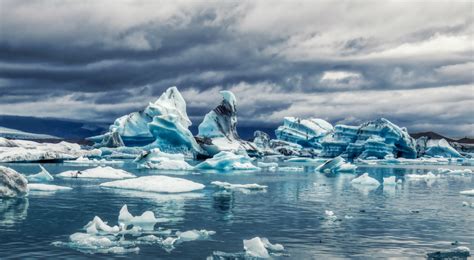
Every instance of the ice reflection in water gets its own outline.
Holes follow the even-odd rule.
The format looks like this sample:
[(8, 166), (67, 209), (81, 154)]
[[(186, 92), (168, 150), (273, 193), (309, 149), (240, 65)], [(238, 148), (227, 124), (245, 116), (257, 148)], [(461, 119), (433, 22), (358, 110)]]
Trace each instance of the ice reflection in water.
[(28, 212), (29, 203), (28, 198), (9, 198), (5, 199), (0, 199), (0, 227), (8, 228), (9, 227), (13, 227), (18, 224), (19, 224), (26, 219)]

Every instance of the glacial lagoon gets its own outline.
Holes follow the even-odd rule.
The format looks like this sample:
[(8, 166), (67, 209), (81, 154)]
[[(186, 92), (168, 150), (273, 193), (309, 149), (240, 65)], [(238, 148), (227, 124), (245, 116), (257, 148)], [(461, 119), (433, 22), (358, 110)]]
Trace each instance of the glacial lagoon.
[[(51, 259), (87, 259), (92, 256), (106, 259), (129, 257), (136, 259), (205, 259), (217, 251), (237, 255), (243, 251), (243, 240), (257, 237), (267, 237), (270, 242), (283, 245), (285, 250), (271, 255), (273, 259), (313, 259), (346, 258), (372, 259), (379, 258), (400, 258), (425, 259), (428, 252), (447, 251), (459, 246), (474, 247), (474, 197), (461, 195), (460, 191), (473, 189), (474, 185), (474, 174), (454, 175), (437, 173), (438, 168), (474, 169), (472, 166), (450, 166), (358, 165), (356, 173), (327, 175), (314, 172), (313, 167), (306, 167), (304, 171), (290, 171), (286, 170), (249, 172), (241, 171), (226, 172), (186, 171), (171, 172), (138, 168), (131, 161), (127, 161), (121, 168), (138, 176), (163, 175), (182, 178), (206, 185), (204, 189), (186, 193), (168, 194), (121, 190), (99, 187), (106, 180), (94, 179), (67, 179), (55, 178), (51, 184), (71, 187), (72, 190), (51, 192), (33, 191), (25, 198), (3, 199), (0, 208), (0, 259), (34, 258)], [(96, 216), (112, 225), (116, 225), (119, 212), (125, 203), (132, 214), (138, 215), (145, 211), (151, 211), (161, 220), (153, 229), (174, 231), (201, 230), (216, 231), (209, 238), (177, 244), (171, 250), (152, 243), (138, 245), (140, 251), (121, 254), (103, 254), (91, 251), (86, 252), (64, 245), (73, 233), (84, 232), (83, 227)], [(362, 187), (351, 184), (351, 180), (365, 172), (382, 183), (384, 177), (395, 176), (399, 184), (374, 187)], [(255, 183), (268, 186), (265, 190), (240, 190), (224, 191), (211, 184), (214, 180), (236, 184)], [(38, 173), (38, 163), (5, 163), (4, 165), (26, 175)], [(91, 168), (60, 163), (42, 164), (53, 176), (66, 170)], [(431, 171), (439, 177), (433, 178), (407, 178), (411, 174), (423, 175)], [(127, 234), (123, 239), (133, 241), (137, 239)], [(159, 237), (167, 237), (160, 233), (153, 233)]]

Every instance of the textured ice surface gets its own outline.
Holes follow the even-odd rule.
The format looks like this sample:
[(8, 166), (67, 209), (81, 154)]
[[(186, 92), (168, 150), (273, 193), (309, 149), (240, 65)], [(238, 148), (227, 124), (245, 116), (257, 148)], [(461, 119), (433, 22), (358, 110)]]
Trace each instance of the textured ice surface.
[(455, 149), (444, 139), (430, 139), (424, 136), (417, 139), (416, 141), (418, 153), (419, 156), (437, 157), (454, 158), (462, 158), (461, 154)]
[(353, 126), (339, 125), (335, 126), (333, 133), (327, 135), (323, 138), (322, 143), (323, 148), (321, 156), (332, 157), (342, 155), (351, 158), (362, 158), (374, 157), (380, 159), (393, 157), (414, 158), (417, 156), (415, 140), (410, 137), (406, 129), (397, 126), (386, 119), (383, 118), (365, 123), (357, 127)]
[(316, 168), (316, 172), (317, 171), (325, 173), (333, 173), (333, 174), (341, 172), (353, 172), (356, 170), (357, 166), (345, 161), (342, 157), (338, 156), (338, 157), (331, 159), (328, 160)]
[(237, 116), (236, 99), (233, 93), (229, 91), (222, 91), (220, 92), (223, 97), (221, 104), (208, 113), (206, 115), (203, 121), (198, 128), (199, 132), (198, 133), (197, 139), (202, 148), (211, 156), (223, 151), (230, 151), (234, 152), (242, 150), (252, 153), (258, 153), (258, 148), (251, 142), (245, 141), (240, 138), (237, 132)]
[(232, 171), (230, 170), (259, 170), (260, 168), (252, 164), (253, 159), (248, 156), (244, 154), (235, 154), (231, 152), (222, 151), (210, 158), (202, 162), (195, 166), (196, 169), (207, 170)]
[(134, 160), (138, 165), (139, 168), (155, 169), (170, 170), (193, 170), (193, 167), (187, 163), (184, 159), (184, 154), (174, 154), (166, 153), (161, 151), (157, 148), (156, 148), (149, 151), (145, 151)]
[(410, 180), (425, 180), (436, 179), (440, 177), (436, 175), (431, 172), (426, 173), (428, 174), (409, 174), (404, 177), (408, 178)]
[(211, 184), (227, 190), (233, 190), (245, 192), (250, 191), (265, 191), (267, 188), (268, 187), (264, 185), (254, 184), (256, 183), (250, 184), (233, 184), (226, 182), (216, 181), (212, 181)]
[(470, 169), (452, 169), (438, 168), (438, 173), (443, 174), (458, 175), (473, 174), (473, 171)]
[(358, 185), (375, 186), (379, 186), (380, 184), (381, 183), (377, 180), (371, 177), (370, 177), (368, 173), (365, 173), (356, 178), (351, 181), (351, 184)]
[(79, 165), (119, 165), (124, 163), (125, 162), (116, 160), (96, 159), (91, 159), (83, 157), (80, 157), (75, 160), (67, 160), (63, 162), (64, 164)]
[(114, 168), (107, 166), (106, 167), (98, 166), (99, 167), (79, 171), (77, 170), (66, 171), (56, 175), (57, 177), (66, 178), (86, 178), (107, 179), (115, 179), (134, 178), (134, 175), (124, 170)]
[(111, 226), (107, 225), (107, 222), (104, 222), (100, 217), (96, 216), (95, 216), (92, 221), (91, 221), (84, 226), (84, 228), (88, 234), (107, 233), (118, 233), (121, 229), (117, 226)]
[(304, 147), (308, 147), (321, 148), (320, 139), (333, 130), (333, 126), (325, 120), (321, 119), (314, 118), (306, 119), (302, 119), (294, 117), (285, 117), (284, 120), (283, 125), (278, 127), (275, 131), (276, 136), (278, 139), (298, 144)]
[(53, 181), (54, 179), (54, 177), (41, 165), (39, 165), (39, 166), (41, 170), (39, 173), (31, 175), (26, 176), (27, 180), (33, 182), (44, 182)]
[(35, 183), (29, 183), (28, 186), (29, 190), (32, 191), (59, 191), (68, 190), (72, 190), (72, 188), (63, 186), (47, 184)]
[(118, 222), (126, 226), (131, 225), (141, 228), (143, 230), (153, 230), (154, 227), (158, 220), (152, 211), (146, 211), (141, 214), (143, 215), (138, 216), (134, 216), (130, 213), (129, 213), (127, 205), (124, 205), (120, 211), (118, 219)]
[(386, 186), (392, 186), (397, 184), (396, 179), (396, 177), (395, 176), (391, 176), (389, 177), (383, 178), (383, 185)]
[(188, 192), (203, 189), (205, 186), (199, 183), (180, 178), (171, 177), (165, 176), (145, 176), (131, 179), (108, 182), (100, 184), (100, 186), (105, 187), (121, 189), (125, 189), (143, 191), (151, 192), (168, 193), (175, 193)]
[(183, 232), (176, 232), (176, 234), (178, 237), (178, 241), (181, 242), (185, 242), (199, 240), (205, 240), (210, 238), (210, 236), (215, 234), (216, 233), (215, 231), (201, 230), (197, 230), (193, 229), (195, 230), (191, 230)]
[(28, 191), (27, 179), (23, 175), (8, 167), (0, 166), (0, 197), (21, 197), (27, 195)]
[(269, 250), (272, 251), (283, 251), (284, 247), (280, 244), (271, 244), (267, 238), (264, 238), (257, 237), (247, 240), (243, 240), (244, 248), (245, 251), (247, 256), (258, 258), (268, 258), (270, 257)]

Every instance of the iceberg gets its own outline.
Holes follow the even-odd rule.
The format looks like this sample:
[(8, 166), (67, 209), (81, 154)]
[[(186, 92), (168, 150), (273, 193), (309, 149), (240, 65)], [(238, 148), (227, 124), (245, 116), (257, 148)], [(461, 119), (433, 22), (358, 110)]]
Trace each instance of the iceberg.
[(134, 216), (130, 213), (129, 213), (127, 205), (125, 205), (121, 208), (118, 219), (119, 224), (123, 225), (126, 227), (129, 225), (134, 225), (132, 226), (138, 227), (143, 230), (153, 230), (155, 225), (159, 220), (155, 218), (155, 214), (151, 211), (146, 211), (141, 214), (143, 215), (138, 216)]
[(176, 234), (178, 237), (178, 242), (185, 242), (199, 240), (204, 240), (209, 239), (210, 236), (215, 234), (217, 232), (213, 231), (203, 230), (199, 230), (193, 229), (195, 230), (191, 230), (183, 232), (176, 232)]
[(27, 185), (28, 181), (23, 175), (8, 167), (0, 166), (0, 197), (22, 197), (27, 195), (29, 190)]
[(380, 184), (381, 183), (377, 180), (371, 177), (370, 177), (368, 173), (365, 173), (356, 178), (351, 181), (351, 184), (357, 185), (374, 186), (379, 186)]
[(67, 171), (60, 173), (55, 176), (65, 178), (86, 178), (107, 179), (117, 179), (132, 178), (136, 177), (136, 176), (128, 172), (121, 169), (116, 169), (108, 166), (104, 167), (98, 166), (99, 167), (83, 170), (75, 170)]
[(103, 233), (112, 234), (117, 233), (121, 230), (118, 226), (114, 226), (112, 227), (108, 225), (107, 226), (107, 222), (102, 221), (101, 217), (95, 216), (92, 221), (91, 221), (84, 226), (84, 228), (88, 234), (92, 234)]
[(325, 120), (316, 118), (302, 119), (294, 117), (285, 117), (284, 120), (283, 125), (278, 127), (275, 131), (277, 139), (294, 143), (301, 145), (303, 147), (322, 148), (319, 140), (333, 130), (333, 126)]
[(241, 170), (260, 170), (260, 168), (252, 164), (253, 159), (246, 155), (237, 154), (231, 153), (233, 152), (222, 151), (210, 158), (202, 162), (195, 166), (195, 169), (206, 170), (218, 170), (222, 171)]
[(432, 157), (456, 158), (462, 158), (463, 156), (455, 149), (449, 144), (449, 142), (444, 139), (430, 139), (426, 136), (422, 136), (416, 140), (416, 143), (419, 157), (423, 156)]
[(113, 181), (100, 184), (101, 187), (105, 187), (112, 188), (132, 190), (151, 192), (164, 193), (178, 193), (194, 191), (203, 189), (205, 186), (199, 183), (180, 178), (171, 177), (165, 176), (146, 176), (132, 179)]
[(195, 168), (190, 165), (184, 160), (184, 154), (172, 154), (163, 152), (158, 149), (160, 148), (156, 148), (149, 151), (145, 151), (137, 157), (134, 161), (138, 164), (138, 168), (154, 169), (169, 170), (192, 170)]
[(63, 186), (47, 184), (35, 183), (29, 183), (28, 186), (29, 190), (32, 191), (59, 191), (72, 190), (72, 188)]
[(276, 152), (282, 155), (287, 156), (308, 157), (313, 157), (318, 155), (320, 151), (320, 150), (315, 149), (311, 148), (305, 148), (298, 144), (285, 141), (276, 139), (272, 139), (271, 141), (270, 139), (270, 147)]
[(67, 160), (63, 162), (64, 164), (79, 165), (117, 165), (125, 163), (122, 161), (113, 160), (97, 159), (91, 159), (83, 157), (80, 157), (75, 160)]
[(316, 168), (316, 171), (329, 174), (330, 173), (335, 174), (341, 172), (354, 172), (357, 167), (357, 166), (354, 165), (345, 161), (342, 157), (338, 156), (333, 159), (330, 159), (325, 162)]
[(270, 256), (268, 250), (273, 251), (283, 251), (284, 247), (280, 244), (271, 244), (267, 238), (264, 238), (257, 237), (247, 240), (243, 240), (244, 248), (245, 251), (247, 256), (258, 258), (269, 258)]
[(335, 126), (333, 132), (321, 139), (322, 151), (320, 156), (325, 157), (335, 157), (340, 155), (349, 159), (358, 158), (363, 159), (372, 157), (380, 159), (401, 157), (406, 158), (416, 158), (417, 154), (415, 140), (410, 136), (405, 128), (401, 128), (384, 118), (381, 118), (376, 120), (367, 122), (357, 127), (353, 126), (339, 125)]
[(53, 181), (54, 179), (54, 177), (41, 165), (39, 165), (39, 166), (41, 170), (39, 173), (31, 175), (26, 176), (26, 177), (28, 181), (37, 182), (44, 182)]
[(116, 129), (113, 130), (103, 135), (103, 138), (100, 144), (96, 145), (98, 147), (106, 147), (113, 148), (125, 146), (125, 145), (120, 135)]
[(244, 191), (244, 192), (249, 191), (265, 191), (267, 188), (268, 187), (264, 185), (254, 184), (233, 184), (226, 182), (216, 181), (214, 181), (210, 183), (216, 186), (227, 190), (231, 190)]
[(211, 112), (207, 113), (202, 123), (198, 127), (198, 134), (196, 139), (201, 146), (207, 153), (210, 157), (222, 151), (232, 152), (245, 151), (251, 154), (257, 154), (260, 152), (254, 143), (242, 140), (237, 133), (236, 98), (232, 92), (228, 91), (220, 91), (220, 93), (223, 97), (221, 104), (214, 108)]

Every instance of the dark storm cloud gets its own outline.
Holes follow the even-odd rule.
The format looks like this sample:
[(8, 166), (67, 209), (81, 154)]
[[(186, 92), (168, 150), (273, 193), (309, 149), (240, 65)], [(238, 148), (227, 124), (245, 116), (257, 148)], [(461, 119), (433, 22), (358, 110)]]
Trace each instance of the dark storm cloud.
[[(28, 115), (43, 116), (112, 121), (115, 117), (143, 108), (148, 102), (153, 101), (169, 86), (177, 85), (188, 102), (188, 113), (196, 124), (203, 115), (220, 102), (218, 90), (227, 89), (234, 91), (239, 99), (239, 119), (241, 124), (277, 124), (285, 116), (316, 116), (335, 122), (353, 123), (382, 116), (417, 130), (428, 130), (431, 126), (456, 135), (472, 134), (473, 76), (473, 29), (472, 2), (382, 3), (369, 1), (357, 2), (277, 2), (270, 5), (260, 1), (216, 3), (189, 1), (100, 1), (30, 1), (24, 2), (0, 0), (0, 111), (5, 114)], [(367, 101), (364, 107), (359, 100)], [(429, 111), (438, 111), (436, 116)]]

